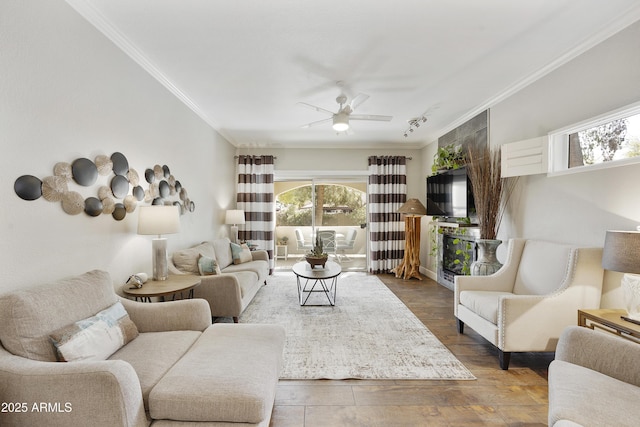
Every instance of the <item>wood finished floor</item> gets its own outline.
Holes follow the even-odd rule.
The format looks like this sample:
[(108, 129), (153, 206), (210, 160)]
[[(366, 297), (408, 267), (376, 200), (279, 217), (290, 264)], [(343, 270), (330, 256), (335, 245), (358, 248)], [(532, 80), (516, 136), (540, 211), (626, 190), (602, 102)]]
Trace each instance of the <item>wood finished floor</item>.
[(279, 381), (270, 427), (286, 427), (381, 426), (540, 426), (547, 425), (548, 396), (547, 370), (554, 353), (513, 353), (509, 371), (499, 369), (496, 350), (470, 328), (466, 327), (463, 335), (458, 335), (453, 314), (453, 292), (427, 278), (403, 280), (387, 274), (378, 276), (478, 379), (474, 381), (368, 380), (296, 380)]

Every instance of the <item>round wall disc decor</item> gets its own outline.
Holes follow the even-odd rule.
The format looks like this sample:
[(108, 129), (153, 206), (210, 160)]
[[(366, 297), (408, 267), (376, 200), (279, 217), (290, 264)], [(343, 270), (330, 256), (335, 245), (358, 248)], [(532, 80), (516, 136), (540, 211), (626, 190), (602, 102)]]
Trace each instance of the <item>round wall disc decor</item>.
[(85, 201), (85, 205), (84, 210), (87, 215), (95, 217), (101, 215), (103, 211), (103, 204), (98, 198), (94, 197), (88, 197)]
[(126, 158), (122, 153), (118, 152), (114, 152), (111, 157), (111, 161), (113, 162), (113, 170), (114, 174), (119, 175), (125, 176), (129, 170), (129, 166), (128, 162)]
[(95, 163), (97, 167), (99, 175), (106, 176), (110, 174), (113, 168), (113, 162), (108, 156), (104, 155), (98, 155), (95, 159)]
[(74, 179), (79, 185), (84, 186), (89, 186), (93, 185), (96, 181), (98, 176), (98, 171), (96, 166), (91, 160), (84, 158), (80, 158), (75, 160), (72, 164), (72, 175)]
[(121, 175), (116, 175), (111, 181), (111, 190), (113, 194), (116, 198), (121, 199), (125, 197), (128, 193), (129, 187), (129, 183), (126, 177)]
[(126, 214), (126, 209), (123, 203), (116, 203), (115, 206), (112, 216), (115, 220), (119, 221), (125, 218)]
[(148, 167), (145, 171), (145, 180), (150, 184), (154, 182), (155, 180), (155, 174), (153, 170), (149, 168)]
[(72, 178), (71, 164), (64, 162), (59, 162), (54, 165), (54, 175), (62, 177), (68, 180)]
[(130, 168), (128, 173), (127, 176), (128, 179), (131, 184), (131, 185), (135, 186), (139, 185), (139, 177), (138, 173), (135, 169), (131, 168)]
[(36, 200), (42, 196), (42, 181), (38, 178), (32, 175), (24, 175), (15, 180), (14, 186), (14, 190), (19, 197), (25, 200)]
[(167, 197), (170, 195), (170, 187), (166, 180), (165, 182), (164, 180), (159, 183), (159, 191), (160, 197), (166, 198)]
[(102, 199), (103, 207), (103, 214), (113, 214), (113, 213), (115, 209), (115, 203), (113, 199), (109, 197)]
[(145, 196), (145, 192), (143, 188), (140, 186), (136, 186), (135, 188), (134, 186), (132, 193), (135, 198), (139, 201), (141, 201), (143, 200)]
[(67, 214), (71, 215), (75, 215), (79, 214), (84, 211), (85, 205), (84, 199), (80, 193), (74, 191), (70, 191), (64, 194), (61, 204), (63, 209)]
[(60, 202), (62, 199), (64, 194), (68, 191), (68, 187), (66, 178), (59, 176), (49, 176), (42, 179), (42, 194), (45, 200), (52, 202)]
[(167, 165), (163, 165), (162, 167), (164, 176), (164, 178), (169, 178), (170, 174), (170, 170), (168, 166)]

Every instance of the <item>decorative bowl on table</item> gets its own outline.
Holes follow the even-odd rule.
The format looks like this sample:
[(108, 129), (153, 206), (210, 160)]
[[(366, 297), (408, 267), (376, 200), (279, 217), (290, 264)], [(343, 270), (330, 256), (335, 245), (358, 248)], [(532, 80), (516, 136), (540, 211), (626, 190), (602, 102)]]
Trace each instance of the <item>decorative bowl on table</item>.
[(317, 266), (321, 266), (323, 269), (325, 266), (325, 264), (328, 258), (328, 256), (322, 256), (322, 257), (307, 255), (305, 258), (308, 263), (310, 264), (311, 268), (315, 268)]

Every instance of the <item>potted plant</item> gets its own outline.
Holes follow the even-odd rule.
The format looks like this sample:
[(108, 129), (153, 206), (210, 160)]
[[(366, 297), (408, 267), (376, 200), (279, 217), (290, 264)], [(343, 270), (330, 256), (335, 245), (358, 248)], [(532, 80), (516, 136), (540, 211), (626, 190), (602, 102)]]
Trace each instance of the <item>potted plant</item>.
[(501, 152), (499, 148), (492, 150), (487, 143), (480, 146), (476, 144), (470, 144), (467, 149), (467, 168), (474, 196), (476, 210), (479, 226), (480, 239), (477, 240), (478, 258), (471, 266), (471, 275), (489, 275), (499, 270), (502, 265), (497, 259), (496, 254), (497, 247), (503, 242), (496, 238), (509, 199), (517, 182), (517, 178), (502, 178), (501, 173)]
[(313, 269), (316, 265), (320, 265), (323, 269), (325, 266), (325, 264), (328, 258), (328, 254), (323, 251), (323, 243), (321, 238), (318, 235), (315, 240), (315, 244), (312, 250), (305, 256), (306, 260), (311, 266)]
[(440, 170), (457, 169), (465, 164), (465, 154), (461, 145), (450, 144), (439, 148), (438, 148), (435, 156), (434, 157), (434, 162), (432, 166), (432, 173), (435, 174)]
[(283, 237), (279, 239), (278, 244), (279, 245), (281, 245), (286, 246), (288, 243), (288, 238), (287, 236), (283, 236)]

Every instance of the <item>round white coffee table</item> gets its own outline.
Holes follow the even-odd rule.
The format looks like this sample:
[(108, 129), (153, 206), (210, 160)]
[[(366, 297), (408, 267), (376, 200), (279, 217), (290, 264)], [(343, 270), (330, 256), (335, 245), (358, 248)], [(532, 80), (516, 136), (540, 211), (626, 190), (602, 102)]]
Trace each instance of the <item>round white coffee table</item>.
[[(338, 263), (331, 261), (326, 262), (324, 268), (317, 267), (313, 268), (305, 261), (293, 265), (292, 270), (296, 276), (298, 292), (299, 302), (301, 306), (307, 305), (310, 296), (315, 292), (321, 292), (326, 295), (329, 305), (335, 306), (336, 297), (337, 279), (341, 272), (341, 267)], [(325, 304), (314, 304), (317, 305), (327, 305)]]

